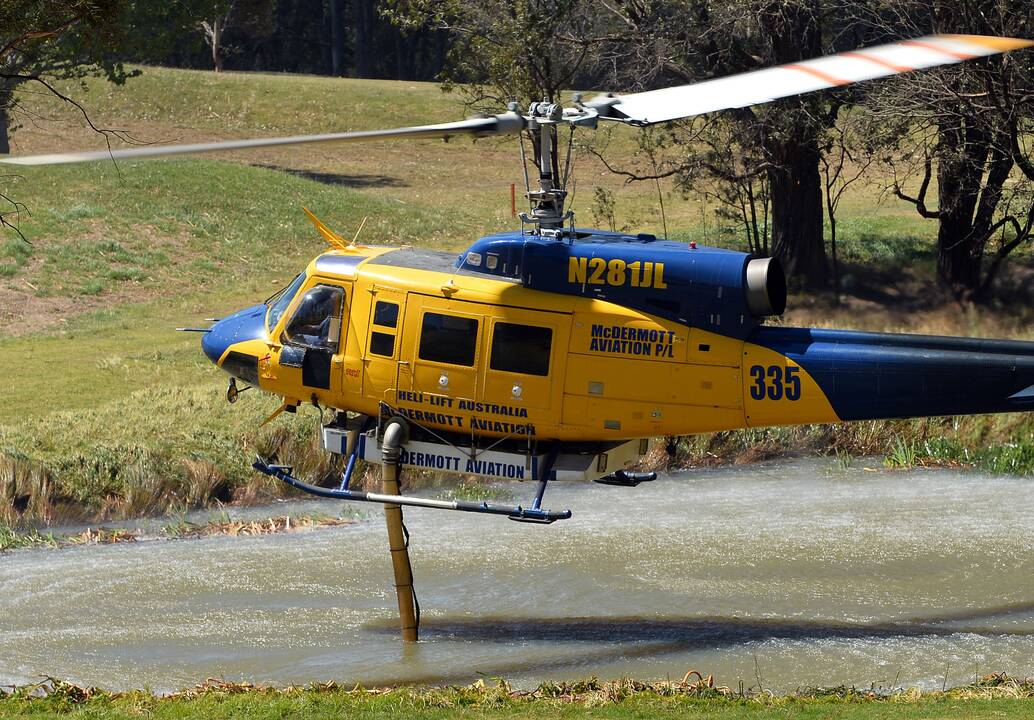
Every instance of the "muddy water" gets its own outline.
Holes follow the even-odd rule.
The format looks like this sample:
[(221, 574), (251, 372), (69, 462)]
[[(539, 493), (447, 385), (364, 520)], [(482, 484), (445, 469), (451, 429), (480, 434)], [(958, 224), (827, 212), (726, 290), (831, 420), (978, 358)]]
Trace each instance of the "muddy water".
[[(1034, 480), (945, 471), (834, 470), (825, 460), (681, 473), (635, 489), (560, 484), (547, 495), (548, 505), (571, 507), (575, 518), (546, 527), (522, 525), (499, 518), (420, 510), (407, 511), (417, 589), (423, 610), (422, 642), (405, 648), (396, 639), (394, 602), (385, 532), (378, 507), (353, 526), (257, 538), (218, 538), (9, 553), (0, 557), (0, 684), (27, 682), (46, 675), (113, 688), (149, 686), (160, 691), (191, 685), (212, 676), (282, 684), (329, 680), (345, 682), (464, 682), (486, 674), (528, 684), (545, 679), (590, 676), (680, 677), (691, 667), (715, 674), (719, 683), (787, 690), (814, 684), (940, 687), (991, 671), (1034, 674)], [(251, 510), (259, 514), (347, 511), (342, 503), (330, 501)]]

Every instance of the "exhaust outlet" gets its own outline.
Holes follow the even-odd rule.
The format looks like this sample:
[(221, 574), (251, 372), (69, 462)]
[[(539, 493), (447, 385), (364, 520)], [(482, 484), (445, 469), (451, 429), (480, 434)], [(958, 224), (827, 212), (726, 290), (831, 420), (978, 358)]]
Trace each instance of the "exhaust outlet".
[(746, 265), (745, 290), (745, 298), (749, 312), (758, 317), (783, 314), (786, 306), (787, 292), (785, 275), (781, 264), (776, 257), (751, 259)]

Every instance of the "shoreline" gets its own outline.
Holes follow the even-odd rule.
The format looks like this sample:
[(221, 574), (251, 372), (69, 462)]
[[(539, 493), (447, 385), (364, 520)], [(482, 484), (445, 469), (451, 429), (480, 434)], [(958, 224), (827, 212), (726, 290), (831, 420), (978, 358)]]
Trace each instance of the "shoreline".
[[(272, 511), (280, 503), (313, 503), (312, 497), (285, 488), (285, 494), (278, 496), (248, 496), (239, 501), (192, 508), (186, 511), (161, 514), (140, 514), (106, 520), (99, 518), (83, 520), (81, 515), (72, 515), (52, 523), (21, 525), (9, 525), (0, 516), (0, 555), (15, 550), (45, 549), (214, 537), (248, 537), (314, 530), (353, 524), (366, 518), (362, 511), (340, 516), (306, 512), (298, 515)], [(701, 462), (669, 463), (661, 442), (654, 444), (637, 468), (669, 475), (734, 467), (775, 465), (828, 460), (830, 473), (843, 472), (853, 469), (871, 473), (917, 470), (952, 470), (1025, 478), (1025, 473), (995, 472), (949, 458), (924, 457), (914, 453), (909, 457), (894, 449), (886, 455), (836, 453), (826, 454), (805, 450), (788, 450), (772, 453), (747, 452), (748, 457), (707, 457)], [(481, 483), (439, 473), (421, 472), (412, 474), (406, 492), (428, 493), (466, 500), (515, 500), (519, 494), (511, 492), (520, 482)], [(228, 512), (254, 510), (269, 507), (271, 514), (252, 519), (232, 518)], [(198, 518), (208, 512), (208, 519)]]
[[(338, 527), (355, 524), (358, 520), (354, 518), (302, 515), (279, 515), (260, 520), (234, 520), (229, 518), (203, 523), (195, 523), (181, 518), (161, 526), (157, 533), (122, 527), (89, 526), (80, 532), (59, 534), (52, 531), (42, 532), (38, 529), (22, 530), (0, 527), (0, 556), (14, 550), (57, 549), (97, 545), (200, 539), (210, 537), (252, 537), (286, 533), (304, 532), (329, 527)], [(125, 520), (129, 522), (160, 519), (143, 517)]]
[(579, 682), (546, 682), (531, 690), (516, 690), (503, 679), (481, 680), (467, 686), (366, 688), (329, 682), (299, 686), (276, 687), (211, 679), (199, 686), (160, 696), (146, 690), (112, 692), (48, 678), (40, 683), (0, 690), (0, 715), (27, 718), (86, 715), (109, 718), (156, 716), (168, 718), (208, 716), (247, 717), (262, 713), (270, 716), (315, 718), (404, 716), (413, 718), (455, 716), (480, 717), (682, 717), (689, 713), (707, 713), (707, 717), (735, 718), (804, 717), (866, 718), (928, 717), (947, 718), (1028, 717), (1034, 706), (1034, 679), (1013, 678), (1003, 673), (975, 678), (972, 684), (928, 692), (914, 688), (805, 688), (791, 694), (776, 695), (760, 686), (732, 688), (716, 684), (713, 677), (692, 669), (680, 680), (643, 681), (626, 678), (604, 682), (594, 677)]

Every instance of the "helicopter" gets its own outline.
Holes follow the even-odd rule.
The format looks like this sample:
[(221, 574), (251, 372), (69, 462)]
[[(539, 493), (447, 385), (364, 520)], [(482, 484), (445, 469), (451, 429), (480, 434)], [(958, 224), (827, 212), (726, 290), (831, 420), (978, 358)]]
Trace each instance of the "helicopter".
[[(931, 35), (692, 84), (631, 94), (575, 95), (569, 106), (539, 101), (523, 109), (512, 103), (504, 113), (455, 122), (381, 130), (7, 158), (0, 162), (36, 165), (293, 145), (391, 139), (515, 135), (532, 138), (538, 182), (533, 184), (524, 165), (529, 211), (520, 215), (521, 228), (480, 238), (458, 255), (407, 247), (368, 246), (344, 237), (305, 210), (328, 247), (275, 296), (199, 329), (203, 354), (230, 376), (226, 397), (231, 403), (246, 388), (258, 388), (283, 400), (270, 419), (308, 403), (335, 412), (321, 430), (322, 448), (348, 458), (339, 487), (323, 487), (298, 478), (290, 468), (259, 457), (253, 467), (306, 492), (325, 497), (492, 514), (523, 522), (552, 523), (572, 514), (541, 507), (548, 481), (577, 479), (632, 488), (657, 476), (631, 470), (647, 449), (648, 439), (765, 426), (1034, 410), (1034, 343), (770, 326), (764, 320), (783, 313), (788, 295), (779, 260), (657, 237), (577, 227), (567, 206), (567, 176), (554, 157), (560, 127), (593, 129), (605, 122), (641, 127), (1029, 47), (1029, 40), (969, 35)], [(358, 460), (494, 479), (533, 480), (538, 488), (529, 507), (360, 492), (350, 484)]]

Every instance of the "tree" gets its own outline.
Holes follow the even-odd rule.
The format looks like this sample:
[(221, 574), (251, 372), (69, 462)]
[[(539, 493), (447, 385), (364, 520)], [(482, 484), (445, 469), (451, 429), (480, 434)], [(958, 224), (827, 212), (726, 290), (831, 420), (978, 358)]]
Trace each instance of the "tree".
[(199, 23), (206, 44), (210, 50), (214, 72), (222, 72), (225, 49), (225, 34), (231, 26), (238, 26), (247, 29), (253, 35), (258, 36), (271, 34), (275, 28), (276, 0), (218, 0), (209, 6), (205, 17)]
[(118, 35), (118, 20), (126, 11), (126, 0), (46, 0), (6, 0), (0, 6), (0, 154), (10, 153), (9, 135), (17, 105), (15, 89), (23, 83), (37, 83), (63, 100), (71, 102), (70, 98), (58, 93), (45, 78), (77, 78), (99, 72), (115, 83), (123, 83), (127, 76), (121, 64), (113, 60), (110, 53)]
[(533, 101), (559, 102), (561, 91), (575, 84), (587, 66), (589, 48), (573, 45), (569, 39), (586, 37), (596, 20), (596, 6), (586, 0), (490, 0), (483, 2), (468, 0), (392, 0), (387, 3), (387, 15), (399, 26), (411, 32), (426, 28), (434, 28), (448, 33), (453, 40), (442, 76), (447, 84), (467, 83), (463, 90), (470, 105), (496, 113), (511, 100), (524, 106)]
[[(82, 106), (55, 88), (48, 78), (80, 78), (90, 73), (102, 73), (114, 82), (123, 82), (127, 76), (120, 63), (111, 59), (109, 52), (117, 38), (118, 19), (127, 11), (126, 0), (6, 0), (0, 6), (0, 154), (9, 154), (10, 148), (9, 135), (17, 109), (16, 88), (23, 83), (35, 83), (65, 102), (75, 105), (89, 123), (89, 118)], [(0, 186), (0, 227), (19, 233), (16, 220), (24, 206), (4, 193)]]
[[(617, 21), (617, 29), (590, 41), (604, 47), (599, 60), (612, 69), (611, 78), (617, 89), (643, 90), (664, 85), (690, 83), (814, 57), (833, 48), (831, 27), (838, 27), (836, 7), (809, 0), (622, 0), (603, 4)], [(829, 273), (824, 243), (820, 137), (834, 122), (842, 100), (828, 93), (786, 99), (754, 108), (744, 108), (722, 113), (717, 120), (729, 124), (727, 147), (702, 149), (704, 155), (717, 148), (724, 156), (725, 162), (713, 162), (701, 154), (698, 122), (683, 123), (673, 137), (684, 171), (680, 178), (684, 185), (700, 181), (702, 168), (713, 180), (730, 186), (720, 193), (738, 206), (738, 198), (754, 184), (757, 198), (770, 198), (771, 253), (780, 257), (788, 272), (810, 287), (826, 287)], [(758, 180), (764, 175), (764, 189)]]
[[(389, 0), (386, 13), (396, 25), (411, 33), (432, 29), (450, 34), (452, 43), (442, 75), (447, 90), (460, 87), (467, 105), (475, 110), (496, 114), (511, 101), (526, 109), (532, 102), (560, 103), (562, 91), (582, 79), (590, 47), (570, 42), (571, 38), (586, 37), (597, 18), (596, 5), (585, 0)], [(560, 178), (560, 158), (557, 149), (558, 134), (552, 135), (552, 177)], [(528, 132), (536, 160), (540, 157), (538, 133)]]
[[(982, 302), (989, 299), (1003, 263), (1016, 248), (1031, 239), (1034, 228), (1034, 165), (1029, 140), (1034, 120), (1034, 54), (1025, 51), (959, 64), (884, 84), (870, 91), (868, 106), (873, 116), (873, 149), (894, 171), (893, 194), (913, 206), (921, 217), (937, 221), (938, 276), (958, 300)], [(1034, 33), (1034, 6), (1025, 0), (964, 0), (950, 3), (943, 0), (897, 0), (877, 7), (880, 29), (901, 33), (947, 32), (1026, 37)], [(935, 207), (929, 196), (936, 193)]]
[(840, 302), (841, 283), (837, 247), (837, 221), (836, 214), (841, 200), (848, 187), (861, 179), (874, 160), (871, 154), (859, 152), (858, 148), (864, 144), (857, 135), (864, 124), (857, 121), (857, 106), (850, 106), (842, 113), (839, 123), (830, 128), (824, 136), (822, 142), (821, 165), (830, 241), (830, 253), (833, 276), (833, 286), (836, 303)]

